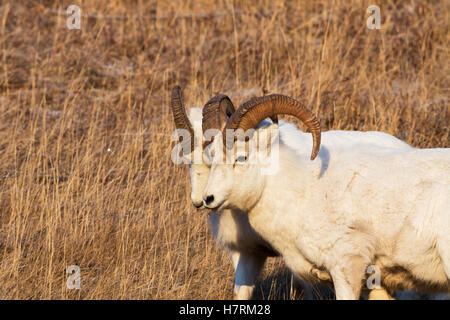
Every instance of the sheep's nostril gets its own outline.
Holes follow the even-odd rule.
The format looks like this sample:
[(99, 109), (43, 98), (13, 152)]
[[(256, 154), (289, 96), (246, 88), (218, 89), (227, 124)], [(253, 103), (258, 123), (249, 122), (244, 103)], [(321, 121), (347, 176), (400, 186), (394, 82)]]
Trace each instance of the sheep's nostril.
[(214, 197), (213, 195), (209, 195), (205, 198), (207, 199), (204, 199), (206, 205), (208, 205), (214, 201)]

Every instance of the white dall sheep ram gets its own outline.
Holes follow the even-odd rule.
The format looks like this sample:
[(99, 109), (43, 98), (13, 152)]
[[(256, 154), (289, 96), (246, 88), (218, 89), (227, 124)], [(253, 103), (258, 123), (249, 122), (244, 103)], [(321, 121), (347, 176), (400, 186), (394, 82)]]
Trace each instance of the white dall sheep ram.
[[(256, 280), (261, 271), (267, 257), (279, 255), (251, 228), (246, 214), (238, 211), (228, 210), (207, 213), (215, 240), (228, 251), (235, 270), (234, 299), (250, 299), (253, 293)], [(224, 95), (219, 94), (207, 102), (203, 110), (199, 108), (190, 108), (188, 116), (183, 105), (181, 88), (177, 86), (172, 90), (171, 106), (176, 128), (187, 130), (193, 143), (188, 143), (189, 140), (184, 141), (183, 150), (184, 162), (189, 164), (189, 169), (191, 185), (191, 201), (196, 208), (202, 207), (203, 203), (202, 195), (209, 176), (209, 168), (202, 162), (202, 123), (205, 130), (215, 127), (220, 127), (235, 110), (231, 100)], [(207, 121), (203, 122), (202, 110)], [(312, 293), (312, 289), (307, 291)], [(178, 149), (174, 150), (178, 153)]]
[[(449, 292), (450, 284), (450, 149), (385, 148), (380, 146), (357, 144), (348, 147), (334, 146), (329, 134), (324, 134), (322, 146), (319, 122), (312, 113), (294, 99), (280, 95), (272, 95), (250, 100), (237, 109), (227, 122), (223, 132), (223, 139), (215, 139), (208, 149), (206, 158), (210, 161), (211, 168), (209, 178), (203, 196), (206, 207), (216, 210), (234, 209), (247, 213), (251, 225), (257, 233), (282, 255), (289, 268), (301, 278), (309, 278), (311, 267), (316, 266), (330, 272), (334, 285), (337, 299), (358, 299), (367, 266), (374, 264), (380, 267), (382, 285), (392, 289), (419, 289), (425, 292)], [(312, 134), (313, 140), (311, 160), (318, 156), (318, 160), (311, 162), (307, 156), (311, 147), (310, 134), (296, 134), (297, 149), (286, 143), (292, 138), (281, 133), (269, 135), (271, 150), (279, 150), (278, 171), (271, 175), (262, 175), (264, 163), (249, 161), (255, 153), (259, 159), (264, 159), (266, 153), (251, 149), (245, 156), (237, 156), (232, 164), (220, 163), (224, 151), (231, 145), (235, 148), (237, 144), (229, 144), (225, 135), (228, 129), (253, 129), (264, 119), (278, 114), (289, 114), (297, 117), (307, 125)], [(258, 137), (279, 128), (275, 125), (259, 128), (246, 145), (258, 145)]]
[[(277, 255), (270, 245), (265, 241), (253, 230), (248, 221), (248, 216), (242, 212), (230, 210), (209, 213), (209, 219), (215, 240), (221, 245), (228, 250), (236, 272), (234, 296), (239, 299), (247, 299), (251, 297), (254, 289), (255, 281), (267, 257)], [(179, 87), (175, 87), (173, 91), (172, 108), (176, 119), (182, 119), (183, 123), (176, 122), (177, 128), (192, 128), (196, 141), (193, 151), (185, 154), (185, 162), (188, 162), (191, 181), (191, 199), (195, 207), (200, 208), (202, 204), (202, 194), (207, 182), (209, 174), (209, 168), (203, 162), (197, 163), (193, 162), (193, 153), (201, 153), (201, 142), (202, 132), (212, 128), (222, 128), (228, 118), (234, 111), (234, 107), (228, 97), (220, 94), (209, 100), (203, 109), (190, 107), (189, 116), (184, 116), (185, 111), (183, 106)], [(356, 144), (376, 144), (387, 147), (398, 148), (411, 148), (406, 143), (388, 134), (377, 132), (357, 132), (335, 131), (327, 139), (334, 145), (349, 146)], [(280, 122), (280, 130), (284, 136), (291, 137), (295, 136), (297, 129), (288, 123)], [(303, 283), (306, 299), (312, 299), (314, 290), (307, 284)], [(371, 294), (378, 292), (383, 299), (388, 295), (382, 290), (373, 290)], [(296, 148), (297, 139), (291, 139), (286, 142)], [(186, 124), (184, 119), (188, 119)]]

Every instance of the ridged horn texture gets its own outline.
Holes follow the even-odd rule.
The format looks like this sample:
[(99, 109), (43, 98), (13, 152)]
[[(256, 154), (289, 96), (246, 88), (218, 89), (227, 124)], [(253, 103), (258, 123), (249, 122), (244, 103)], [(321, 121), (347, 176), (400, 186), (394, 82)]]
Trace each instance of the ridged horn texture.
[(209, 100), (205, 105), (202, 110), (202, 127), (203, 131), (214, 128), (220, 130), (222, 130), (228, 119), (235, 112), (235, 108), (232, 102), (228, 96), (222, 94), (218, 94)]
[[(184, 107), (183, 102), (182, 92), (181, 88), (177, 85), (172, 89), (170, 106), (174, 119), (176, 129), (184, 129), (189, 131), (191, 137), (190, 142), (191, 147), (190, 151), (193, 152), (194, 148), (194, 132)], [(185, 143), (187, 142), (183, 141), (183, 151), (186, 155), (187, 151), (187, 147)]]
[[(229, 117), (235, 112), (235, 108), (232, 102), (229, 97), (223, 94), (218, 94), (209, 100), (205, 105), (202, 110), (202, 129), (203, 133), (210, 129), (214, 129), (223, 130)], [(205, 141), (203, 147), (205, 147), (212, 142), (213, 138), (211, 141)]]
[(242, 129), (245, 131), (251, 128), (255, 128), (263, 119), (280, 114), (285, 114), (295, 116), (305, 124), (312, 134), (313, 140), (313, 146), (311, 156), (311, 160), (315, 159), (319, 151), (321, 138), (320, 122), (312, 112), (305, 107), (298, 101), (290, 97), (278, 94), (270, 94), (272, 95), (254, 98), (242, 104), (230, 118), (223, 130), (223, 140), (226, 147), (227, 145), (226, 129), (231, 129), (235, 130)]

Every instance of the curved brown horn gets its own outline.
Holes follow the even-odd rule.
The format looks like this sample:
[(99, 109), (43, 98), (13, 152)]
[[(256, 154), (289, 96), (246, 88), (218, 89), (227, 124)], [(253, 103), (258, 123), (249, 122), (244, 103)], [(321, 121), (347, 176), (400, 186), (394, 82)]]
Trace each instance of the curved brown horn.
[[(191, 146), (191, 153), (194, 149), (194, 132), (190, 122), (183, 104), (182, 91), (180, 87), (177, 85), (172, 89), (170, 107), (172, 111), (176, 128), (179, 129), (183, 129), (188, 130), (191, 136), (190, 142)], [(187, 148), (183, 148), (184, 152), (186, 153)]]
[(312, 133), (313, 139), (313, 146), (311, 156), (312, 161), (318, 154), (320, 147), (321, 136), (320, 123), (313, 113), (305, 107), (298, 101), (290, 97), (278, 94), (270, 94), (272, 95), (254, 98), (242, 104), (230, 118), (223, 130), (224, 145), (227, 142), (225, 133), (227, 129), (234, 129), (232, 130), (242, 129), (245, 131), (251, 128), (255, 128), (263, 119), (280, 114), (288, 114), (296, 117), (304, 123)]
[(222, 94), (218, 94), (212, 98), (207, 102), (203, 108), (202, 113), (202, 128), (203, 132), (209, 129), (216, 128), (214, 129), (222, 130), (228, 119), (235, 112), (235, 108), (232, 102), (228, 96)]
[[(235, 108), (232, 102), (228, 96), (222, 94), (218, 94), (212, 98), (207, 102), (203, 108), (202, 113), (202, 131), (203, 133), (210, 129), (215, 129), (222, 130), (224, 127), (229, 117), (235, 112)], [(204, 148), (214, 140), (212, 138), (211, 141), (205, 141), (202, 148)]]

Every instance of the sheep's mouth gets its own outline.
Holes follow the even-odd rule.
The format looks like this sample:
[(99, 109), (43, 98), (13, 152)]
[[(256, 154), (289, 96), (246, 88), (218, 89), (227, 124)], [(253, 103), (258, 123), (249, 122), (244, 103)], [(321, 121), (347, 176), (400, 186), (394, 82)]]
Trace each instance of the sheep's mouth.
[(221, 202), (216, 204), (206, 205), (205, 204), (205, 208), (210, 209), (212, 211), (220, 211), (223, 207), (225, 203), (225, 201), (223, 201)]

